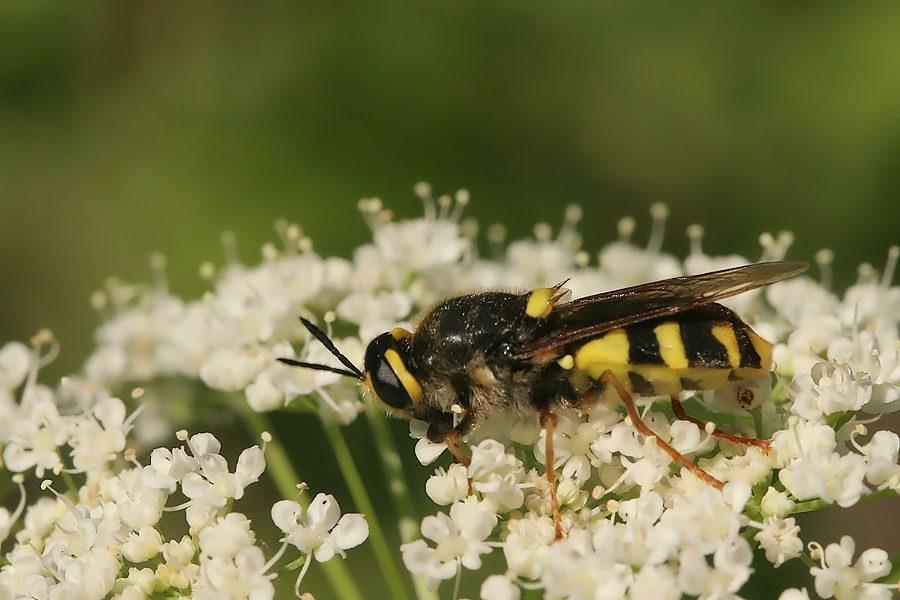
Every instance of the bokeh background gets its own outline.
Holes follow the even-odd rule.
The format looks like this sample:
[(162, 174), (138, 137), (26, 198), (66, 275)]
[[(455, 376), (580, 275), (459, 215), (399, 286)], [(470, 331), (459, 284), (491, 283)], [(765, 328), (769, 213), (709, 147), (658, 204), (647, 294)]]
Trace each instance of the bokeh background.
[[(810, 260), (818, 248), (832, 248), (838, 288), (853, 282), (858, 262), (882, 265), (888, 246), (900, 241), (900, 36), (900, 4), (893, 2), (678, 3), (656, 2), (408, 2), (179, 3), (98, 1), (0, 0), (0, 340), (26, 340), (41, 327), (50, 327), (63, 345), (63, 356), (46, 371), (47, 380), (75, 370), (88, 355), (98, 320), (89, 305), (90, 294), (111, 274), (130, 280), (149, 279), (147, 257), (158, 250), (167, 256), (171, 289), (192, 298), (207, 289), (197, 272), (203, 260), (220, 261), (219, 233), (235, 230), (243, 259), (254, 261), (279, 216), (299, 222), (323, 255), (346, 255), (369, 235), (355, 208), (360, 196), (379, 196), (401, 216), (421, 210), (411, 185), (428, 179), (440, 194), (466, 186), (473, 196), (469, 213), (484, 225), (501, 220), (515, 237), (527, 235), (536, 221), (560, 222), (564, 205), (578, 201), (586, 214), (580, 230), (590, 251), (614, 238), (616, 220), (628, 213), (639, 218), (638, 240), (646, 237), (649, 204), (664, 200), (672, 209), (665, 248), (679, 255), (686, 250), (685, 226), (698, 221), (707, 227), (703, 246), (712, 253), (759, 254), (758, 234), (790, 228), (797, 236), (789, 257)], [(852, 530), (865, 545), (899, 549), (868, 507), (832, 514), (819, 539), (827, 543)], [(350, 505), (332, 465), (310, 465), (309, 479)], [(292, 423), (309, 449), (324, 443), (313, 419)], [(358, 431), (357, 455), (366, 455), (365, 429)], [(323, 598), (329, 594), (312, 574), (309, 584)], [(375, 569), (362, 550), (355, 568)], [(787, 566), (771, 575), (780, 581), (789, 577)]]

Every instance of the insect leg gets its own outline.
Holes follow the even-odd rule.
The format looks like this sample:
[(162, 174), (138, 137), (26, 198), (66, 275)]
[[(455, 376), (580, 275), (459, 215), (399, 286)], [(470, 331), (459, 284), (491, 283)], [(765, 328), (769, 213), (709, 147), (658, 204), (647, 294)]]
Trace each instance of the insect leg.
[[(755, 446), (760, 448), (766, 453), (770, 448), (770, 441), (744, 437), (733, 435), (716, 428), (711, 434), (714, 438), (723, 439), (738, 444)], [(677, 395), (672, 395), (671, 400), (673, 411), (677, 419), (692, 422), (702, 429), (705, 429), (707, 423), (686, 414), (684, 408)]]
[(554, 431), (557, 417), (549, 408), (545, 408), (540, 411), (540, 420), (541, 424), (546, 430), (545, 460), (546, 466), (546, 476), (550, 492), (555, 530), (555, 541), (561, 540), (563, 536), (559, 504), (556, 490), (553, 441), (554, 437)]
[(465, 412), (461, 420), (451, 429), (444, 435), (443, 440), (456, 461), (467, 467), (471, 464), (471, 458), (462, 451), (457, 444), (458, 440), (473, 430), (477, 422), (475, 410), (468, 408)]
[(657, 445), (668, 454), (677, 462), (692, 472), (703, 481), (721, 490), (724, 484), (710, 475), (690, 461), (674, 448), (651, 431), (641, 419), (631, 396), (619, 380), (611, 371), (607, 370), (601, 376), (599, 380), (605, 384), (614, 386), (624, 405), (633, 425), (638, 432), (647, 437), (653, 437)]

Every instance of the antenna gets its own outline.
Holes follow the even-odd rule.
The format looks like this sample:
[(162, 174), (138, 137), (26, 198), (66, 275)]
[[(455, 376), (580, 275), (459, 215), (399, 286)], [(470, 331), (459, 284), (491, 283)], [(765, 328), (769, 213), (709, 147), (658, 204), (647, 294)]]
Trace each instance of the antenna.
[(278, 358), (277, 360), (283, 363), (291, 366), (295, 366), (330, 372), (362, 380), (364, 375), (347, 357), (338, 350), (334, 344), (323, 331), (306, 318), (300, 317), (301, 321), (308, 331), (328, 349), (347, 369), (342, 369), (320, 364), (304, 362), (286, 358)]

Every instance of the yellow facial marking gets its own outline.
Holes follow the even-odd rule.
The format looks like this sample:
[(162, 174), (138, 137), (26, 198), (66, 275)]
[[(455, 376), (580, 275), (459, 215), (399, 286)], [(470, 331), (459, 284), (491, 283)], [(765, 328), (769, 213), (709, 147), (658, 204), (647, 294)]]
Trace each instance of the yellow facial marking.
[(722, 325), (716, 325), (711, 328), (711, 333), (725, 348), (727, 352), (729, 363), (733, 368), (739, 367), (741, 358), (736, 337), (733, 328), (730, 324), (724, 324)]
[(574, 366), (575, 362), (574, 358), (571, 354), (567, 354), (556, 361), (560, 367), (566, 370), (571, 370)]
[(628, 363), (629, 353), (629, 341), (626, 333), (622, 327), (611, 331), (602, 337), (584, 344), (575, 354), (575, 366), (579, 369), (586, 369), (593, 365), (623, 365)]
[(414, 376), (408, 371), (399, 354), (394, 349), (389, 349), (385, 351), (385, 357), (393, 371), (414, 403), (417, 404), (421, 401), (423, 393), (421, 386)]
[(763, 369), (769, 370), (771, 367), (771, 362), (772, 344), (758, 335), (758, 334), (749, 327), (744, 328), (750, 339), (752, 345), (756, 351), (760, 358), (760, 364)]
[(688, 362), (683, 341), (681, 336), (679, 323), (673, 322), (666, 322), (654, 328), (654, 333), (656, 336), (660, 350), (660, 354), (663, 360), (668, 367), (678, 369), (688, 368)]
[(393, 338), (398, 341), (408, 338), (412, 335), (409, 331), (399, 327), (391, 330), (390, 333)]
[(531, 292), (528, 298), (525, 312), (529, 316), (535, 318), (545, 318), (551, 311), (555, 303), (552, 300), (556, 291), (552, 288), (540, 288)]

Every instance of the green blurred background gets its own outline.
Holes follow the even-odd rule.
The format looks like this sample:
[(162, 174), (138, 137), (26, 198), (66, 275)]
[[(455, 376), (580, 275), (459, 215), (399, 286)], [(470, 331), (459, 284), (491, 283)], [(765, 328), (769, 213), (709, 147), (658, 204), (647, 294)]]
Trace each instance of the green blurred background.
[[(253, 262), (279, 216), (299, 222), (323, 255), (346, 255), (369, 236), (355, 209), (359, 197), (378, 195), (400, 215), (417, 215), (421, 207), (410, 191), (418, 180), (430, 180), (439, 194), (467, 186), (474, 199), (468, 213), (484, 224), (502, 220), (514, 236), (526, 235), (536, 221), (560, 222), (564, 205), (578, 201), (586, 211), (581, 228), (587, 249), (595, 250), (615, 236), (615, 222), (626, 213), (639, 217), (638, 241), (646, 238), (648, 204), (662, 200), (673, 208), (665, 248), (681, 255), (687, 247), (683, 228), (696, 221), (706, 225), (706, 250), (758, 257), (758, 233), (791, 228), (797, 235), (790, 257), (809, 260), (823, 246), (836, 251), (836, 280), (841, 287), (852, 281), (859, 261), (882, 265), (888, 245), (900, 242), (900, 47), (898, 3), (788, 2), (730, 3), (670, 2), (389, 2), (192, 3), (0, 0), (0, 340), (27, 339), (40, 327), (51, 327), (63, 344), (63, 356), (46, 371), (51, 378), (77, 369), (90, 350), (97, 321), (88, 297), (111, 274), (131, 280), (148, 279), (147, 256), (156, 250), (168, 255), (171, 289), (192, 298), (207, 288), (196, 272), (204, 260), (220, 260), (218, 236), (225, 228), (237, 232), (242, 258)], [(822, 541), (865, 526), (850, 522)], [(322, 468), (323, 486), (340, 489)], [(319, 434), (310, 419), (310, 446)]]

